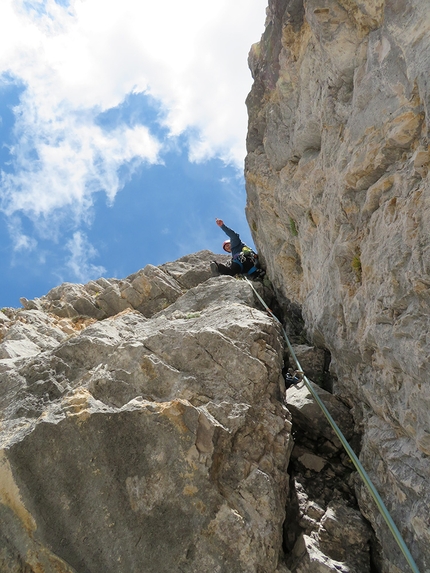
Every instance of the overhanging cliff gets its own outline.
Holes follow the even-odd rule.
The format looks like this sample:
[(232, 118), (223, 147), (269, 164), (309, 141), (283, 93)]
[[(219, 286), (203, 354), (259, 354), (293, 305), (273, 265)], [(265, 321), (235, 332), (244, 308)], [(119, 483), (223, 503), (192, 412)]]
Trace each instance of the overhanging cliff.
[[(351, 405), (357, 427), (362, 430), (361, 458), (423, 572), (430, 569), (429, 481), (430, 477), (430, 386), (430, 290), (430, 211), (428, 130), (429, 126), (430, 5), (417, 0), (270, 0), (264, 36), (250, 51), (250, 65), (255, 81), (247, 102), (249, 111), (248, 154), (246, 159), (247, 215), (253, 237), (279, 295), (302, 306), (307, 333), (312, 342), (331, 351), (331, 370), (336, 379), (333, 390)], [(378, 567), (385, 573), (408, 569), (391, 536), (360, 484), (356, 486), (360, 505), (378, 535), (382, 548)]]

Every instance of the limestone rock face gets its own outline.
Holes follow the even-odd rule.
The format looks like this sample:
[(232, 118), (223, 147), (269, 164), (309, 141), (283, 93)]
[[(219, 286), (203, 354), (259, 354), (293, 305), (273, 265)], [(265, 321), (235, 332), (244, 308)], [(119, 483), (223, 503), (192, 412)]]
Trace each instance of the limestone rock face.
[[(149, 265), (125, 279), (109, 279), (101, 278), (83, 285), (78, 284), (64, 283), (53, 289), (46, 295), (40, 298), (29, 301), (24, 298), (19, 299), (26, 310), (41, 310), (57, 317), (72, 318), (79, 320), (83, 317), (99, 319), (107, 318), (127, 309), (134, 309), (149, 317), (171, 305), (185, 290), (198, 285), (212, 276), (208, 264), (216, 256), (209, 251), (201, 251), (194, 254), (185, 256), (175, 262), (167, 263), (159, 267)], [(221, 262), (230, 260), (228, 256), (217, 255), (217, 259)], [(3, 313), (0, 317), (0, 326), (2, 323), (2, 315), (7, 319)]]
[[(287, 550), (287, 561), (294, 573), (332, 572), (363, 573), (371, 571), (370, 558), (371, 529), (358, 508), (355, 500), (353, 467), (342, 445), (304, 384), (301, 382), (287, 389), (286, 404), (292, 415), (295, 444), (292, 454), (292, 462), (289, 467), (291, 485), (287, 508), (285, 543)], [(313, 384), (320, 397), (348, 440), (354, 440), (353, 421), (347, 408), (332, 395)]]
[[(304, 320), (311, 342), (332, 352), (331, 371), (338, 379), (333, 389), (353, 406), (356, 423), (363, 433), (360, 456), (422, 572), (430, 569), (429, 507), (430, 453), (430, 364), (430, 195), (428, 173), (430, 157), (428, 142), (430, 92), (427, 81), (430, 58), (430, 3), (413, 0), (269, 0), (265, 32), (260, 43), (252, 47), (249, 61), (255, 82), (247, 102), (249, 111), (248, 154), (246, 159), (247, 215), (253, 237), (277, 291), (284, 298), (302, 305)], [(373, 526), (381, 544), (381, 555), (376, 559), (381, 571), (392, 573), (409, 569), (362, 487), (358, 486), (361, 508)]]
[(255, 307), (250, 285), (230, 277), (211, 278), (208, 263), (213, 254), (204, 252), (158, 267), (148, 267), (122, 281), (100, 279), (85, 285), (62, 285), (38, 300), (24, 301), (25, 309), (6, 309), (0, 315), (0, 397), (0, 572), (5, 573), (122, 573), (153, 572), (288, 573), (282, 559), (283, 524), (288, 493), (288, 466), (292, 445), (290, 415), (282, 400), (283, 345), (277, 323)]

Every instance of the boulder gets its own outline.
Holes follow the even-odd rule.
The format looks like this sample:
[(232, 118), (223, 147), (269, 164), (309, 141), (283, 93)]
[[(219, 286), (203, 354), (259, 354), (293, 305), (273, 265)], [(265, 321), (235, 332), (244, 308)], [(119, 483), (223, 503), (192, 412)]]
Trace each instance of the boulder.
[(291, 570), (297, 573), (360, 573), (370, 569), (360, 569), (350, 568), (350, 566), (329, 557), (320, 550), (317, 543), (313, 538), (306, 535), (302, 535), (295, 548), (295, 554), (296, 562)]
[[(286, 392), (286, 401), (288, 408), (292, 414), (294, 423), (298, 425), (304, 433), (308, 434), (314, 437), (323, 437), (336, 444), (339, 449), (343, 447), (320, 407), (315, 400), (304, 382), (303, 381), (289, 387)], [(354, 428), (354, 423), (350, 410), (335, 396), (311, 382), (312, 387), (321, 399), (336, 423), (340, 428), (347, 440), (353, 436)]]
[(160, 268), (172, 276), (183, 288), (188, 289), (192, 288), (205, 281), (211, 277), (210, 262), (214, 260), (226, 264), (232, 259), (227, 255), (216, 255), (210, 251), (204, 250), (196, 253), (184, 256), (176, 261), (163, 264)]
[[(290, 414), (281, 401), (283, 346), (278, 324), (253, 306), (255, 300), (248, 284), (230, 277), (211, 278), (183, 293), (184, 287), (164, 269), (148, 267), (123, 281), (62, 286), (38, 300), (38, 310), (19, 310), (14, 320), (5, 321), (7, 341), (32, 342), (32, 352), (3, 360), (0, 441), (0, 565), (2, 572), (31, 571), (79, 573), (150, 571), (216, 571), (234, 573), (289, 573), (282, 558), (282, 530), (288, 486), (287, 468), (292, 447)], [(90, 298), (106, 316), (121, 299), (128, 306), (116, 315), (100, 319), (70, 316), (78, 301)], [(107, 301), (104, 311), (100, 299)]]
[(308, 378), (315, 381), (320, 381), (323, 379), (325, 372), (326, 355), (325, 350), (304, 344), (293, 345), (294, 352), (303, 370)]
[[(332, 572), (359, 573), (370, 571), (370, 559), (369, 544), (371, 533), (370, 528), (358, 510), (339, 503), (332, 503), (327, 509), (320, 520), (316, 530), (310, 535), (303, 533), (297, 541), (292, 553), (292, 560), (291, 569), (293, 573), (328, 573)], [(310, 506), (307, 512), (311, 512)]]

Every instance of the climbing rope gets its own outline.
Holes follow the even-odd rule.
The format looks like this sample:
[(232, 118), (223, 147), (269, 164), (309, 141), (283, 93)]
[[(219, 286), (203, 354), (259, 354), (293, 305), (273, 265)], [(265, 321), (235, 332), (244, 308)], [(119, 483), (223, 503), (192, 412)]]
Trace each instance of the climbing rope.
[[(420, 573), (416, 564), (399, 531), (380, 496), (363, 466), (351, 447), (343, 434), (312, 385), (307, 377), (303, 375), (303, 380), (306, 386), (321, 409), (338, 437), (372, 497), (389, 528), (394, 538), (406, 559), (411, 569), (415, 573)], [(302, 369), (286, 332), (281, 322), (273, 313), (247, 277), (244, 277), (265, 309), (280, 325), (291, 356), (296, 364), (297, 370), (302, 373)]]

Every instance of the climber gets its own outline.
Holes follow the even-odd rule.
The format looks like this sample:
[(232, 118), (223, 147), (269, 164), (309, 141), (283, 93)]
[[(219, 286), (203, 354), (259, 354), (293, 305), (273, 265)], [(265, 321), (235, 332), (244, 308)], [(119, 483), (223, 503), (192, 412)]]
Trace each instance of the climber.
[(303, 372), (297, 370), (293, 371), (290, 367), (285, 375), (285, 382), (286, 388), (287, 390), (290, 386), (295, 385), (303, 380)]
[(211, 262), (211, 269), (214, 275), (227, 275), (234, 276), (239, 274), (247, 276), (252, 279), (259, 278), (263, 278), (265, 274), (264, 270), (260, 268), (258, 261), (258, 255), (242, 242), (239, 235), (231, 229), (227, 227), (221, 219), (216, 218), (216, 223), (226, 234), (230, 238), (223, 243), (223, 249), (232, 255), (232, 259), (230, 265), (225, 265), (215, 261)]

